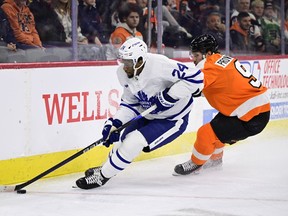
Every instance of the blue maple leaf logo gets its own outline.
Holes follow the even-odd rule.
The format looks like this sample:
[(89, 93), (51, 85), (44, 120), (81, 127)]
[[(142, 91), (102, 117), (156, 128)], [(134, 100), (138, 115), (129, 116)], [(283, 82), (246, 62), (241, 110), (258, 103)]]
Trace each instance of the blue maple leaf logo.
[(152, 105), (153, 103), (154, 105), (154, 96), (150, 98), (148, 98), (147, 94), (145, 92), (141, 91), (139, 91), (135, 96), (138, 100), (140, 104), (143, 109), (147, 109), (151, 107)]

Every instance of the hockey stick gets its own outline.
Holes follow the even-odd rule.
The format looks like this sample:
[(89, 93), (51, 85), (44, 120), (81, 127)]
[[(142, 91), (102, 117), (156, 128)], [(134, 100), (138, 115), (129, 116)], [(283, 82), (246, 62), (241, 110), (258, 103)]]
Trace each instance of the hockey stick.
[[(61, 167), (76, 158), (102, 143), (103, 139), (101, 138), (83, 149), (64, 160), (47, 170), (24, 183), (14, 186), (4, 185), (0, 185), (0, 192), (9, 192), (21, 190), (23, 188), (29, 185), (43, 177)], [(140, 114), (121, 126), (117, 129), (115, 130), (118, 132), (122, 131), (124, 129), (132, 123), (140, 119), (148, 114), (153, 111), (156, 107), (156, 105), (153, 105), (148, 109), (144, 111)]]

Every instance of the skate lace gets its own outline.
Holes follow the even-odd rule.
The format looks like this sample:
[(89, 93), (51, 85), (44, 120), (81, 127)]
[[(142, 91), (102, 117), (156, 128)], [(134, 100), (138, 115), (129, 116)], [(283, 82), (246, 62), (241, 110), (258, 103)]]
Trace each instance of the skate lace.
[(190, 171), (198, 167), (199, 166), (195, 164), (190, 160), (182, 164), (183, 170), (186, 171)]
[(99, 169), (100, 171), (102, 167), (96, 167), (91, 169), (93, 170), (93, 173), (95, 173), (99, 172)]
[(96, 174), (86, 177), (85, 179), (88, 185), (90, 184), (94, 184), (97, 183), (98, 185), (102, 185), (102, 182), (104, 179), (101, 175), (100, 173), (96, 173)]

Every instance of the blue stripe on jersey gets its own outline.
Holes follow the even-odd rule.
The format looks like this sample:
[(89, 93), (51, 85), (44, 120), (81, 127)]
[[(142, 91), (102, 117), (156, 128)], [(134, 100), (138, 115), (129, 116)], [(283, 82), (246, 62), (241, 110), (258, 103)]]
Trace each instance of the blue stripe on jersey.
[(203, 80), (190, 80), (191, 83), (195, 83), (198, 84), (203, 83)]
[(199, 84), (199, 83), (203, 83), (203, 79), (199, 80), (195, 80), (192, 78), (194, 78), (200, 74), (201, 73), (203, 72), (200, 70), (199, 70), (193, 75), (191, 75), (184, 78), (184, 80), (188, 81), (189, 82)]
[(168, 119), (173, 119), (177, 116), (181, 114), (185, 111), (186, 111), (187, 108), (191, 109), (190, 108), (190, 107), (193, 102), (193, 97), (192, 95), (190, 99), (184, 108), (178, 113), (174, 115), (167, 118)]
[(201, 72), (200, 68), (195, 74), (190, 76), (191, 78), (195, 78), (194, 77), (199, 75)]

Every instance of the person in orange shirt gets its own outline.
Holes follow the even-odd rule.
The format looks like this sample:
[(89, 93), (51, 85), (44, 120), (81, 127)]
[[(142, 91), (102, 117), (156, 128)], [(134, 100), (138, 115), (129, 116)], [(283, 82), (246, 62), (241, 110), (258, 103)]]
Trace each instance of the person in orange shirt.
[(121, 22), (117, 25), (116, 29), (112, 33), (110, 37), (110, 41), (114, 46), (119, 47), (128, 39), (134, 37), (136, 37), (142, 40), (143, 40), (143, 36), (141, 32), (137, 31), (137, 29), (136, 29), (139, 24), (141, 9), (137, 4), (133, 3), (126, 3), (120, 8), (119, 13), (119, 18)]
[(195, 65), (204, 73), (204, 87), (202, 92), (211, 106), (219, 112), (209, 123), (205, 124), (198, 129), (195, 143), (192, 152), (191, 159), (181, 164), (176, 165), (174, 169), (174, 175), (185, 175), (199, 172), (199, 170), (215, 166), (222, 165), (223, 151), (225, 144), (233, 144), (238, 141), (260, 133), (266, 126), (270, 118), (270, 104), (267, 92), (267, 88), (258, 80), (236, 59), (229, 56), (221, 55), (218, 51), (218, 43), (212, 35), (206, 34), (193, 39), (191, 43), (191, 48)]
[(4, 2), (2, 6), (1, 7), (2, 9), (5, 13), (13, 30), (14, 35), (16, 40), (23, 49), (28, 48), (43, 48), (42, 43), (39, 36), (37, 31), (35, 25), (34, 17), (28, 6), (26, 4), (26, 0), (4, 0)]
[(137, 30), (140, 21), (140, 17), (142, 13), (142, 9), (141, 8), (138, 4), (134, 3), (123, 3), (118, 10), (118, 14), (120, 22), (117, 25), (114, 31), (111, 33), (109, 41), (110, 41), (110, 46), (107, 47), (106, 56), (107, 60), (114, 60), (118, 58), (118, 50), (123, 43), (127, 40), (134, 37), (138, 38), (142, 40), (143, 40), (143, 36), (141, 32)]

